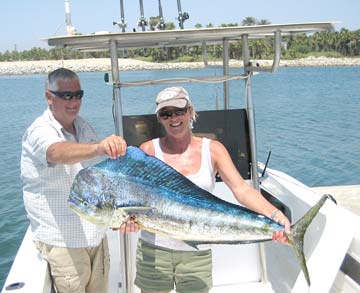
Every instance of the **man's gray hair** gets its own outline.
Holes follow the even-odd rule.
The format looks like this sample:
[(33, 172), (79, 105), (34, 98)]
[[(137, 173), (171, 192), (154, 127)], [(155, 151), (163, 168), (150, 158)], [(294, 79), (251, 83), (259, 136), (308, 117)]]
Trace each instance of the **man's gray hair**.
[(79, 78), (77, 74), (71, 70), (66, 68), (59, 68), (49, 73), (47, 77), (45, 86), (47, 90), (57, 91), (58, 89), (58, 85), (57, 83), (59, 80), (68, 81), (78, 80), (80, 82)]

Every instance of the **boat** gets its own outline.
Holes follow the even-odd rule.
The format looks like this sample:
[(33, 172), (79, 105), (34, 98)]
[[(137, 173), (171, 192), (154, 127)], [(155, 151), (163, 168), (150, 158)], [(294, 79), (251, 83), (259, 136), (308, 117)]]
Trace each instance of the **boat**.
[[(148, 85), (190, 83), (217, 83), (223, 86), (223, 109), (199, 111), (200, 119), (193, 130), (196, 135), (219, 139), (228, 149), (237, 168), (246, 181), (261, 192), (265, 197), (286, 214), (293, 223), (304, 214), (320, 199), (321, 195), (299, 181), (283, 172), (269, 168), (266, 163), (258, 162), (257, 155), (256, 128), (251, 90), (252, 86), (251, 81), (259, 73), (275, 73), (280, 65), (282, 37), (298, 33), (316, 32), (331, 29), (334, 22), (315, 22), (311, 23), (300, 23), (191, 29), (93, 34), (46, 38), (47, 43), (51, 46), (67, 48), (88, 52), (103, 50), (110, 52), (111, 64), (111, 73), (104, 76), (113, 87), (113, 111), (115, 132), (125, 137), (129, 145), (137, 146), (146, 140), (161, 135), (161, 130), (157, 124), (155, 115), (123, 115), (122, 88), (134, 86), (143, 87), (145, 92)], [(240, 245), (213, 245), (213, 276), (214, 286), (210, 293), (227, 292), (360, 292), (360, 217), (331, 202), (326, 202), (306, 232), (304, 248), (312, 284), (309, 288), (293, 253), (287, 246), (271, 242)], [(122, 83), (117, 54), (122, 50), (149, 48), (183, 47), (197, 45), (203, 47), (205, 68), (207, 63), (206, 45), (223, 45), (223, 72), (221, 76), (171, 77), (159, 80), (142, 80)], [(52, 292), (52, 285), (47, 265), (33, 246), (31, 228), (26, 233), (6, 281), (2, 292)], [(138, 234), (129, 234), (123, 235), (117, 232), (108, 231), (111, 260), (111, 267), (109, 284), (110, 292), (140, 292), (133, 284), (135, 273), (135, 253)], [(273, 42), (274, 56), (270, 67), (262, 67), (249, 57), (249, 40), (254, 38), (268, 38)], [(240, 41), (242, 45), (243, 73), (230, 75), (228, 50), (231, 43)], [(225, 184), (218, 177), (214, 194), (223, 199), (237, 204)], [(246, 83), (244, 96), (234, 97), (230, 95), (230, 83)], [(243, 99), (245, 107), (238, 109), (229, 109), (229, 98)], [(149, 103), (153, 103), (153, 97), (149, 97)]]

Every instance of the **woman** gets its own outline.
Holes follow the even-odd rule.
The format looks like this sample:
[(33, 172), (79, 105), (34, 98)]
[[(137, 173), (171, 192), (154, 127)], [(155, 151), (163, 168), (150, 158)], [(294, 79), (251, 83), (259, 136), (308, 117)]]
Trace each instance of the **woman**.
[[(290, 232), (290, 221), (257, 191), (248, 185), (246, 183), (236, 169), (225, 147), (218, 141), (197, 137), (192, 134), (192, 124), (196, 119), (196, 113), (186, 90), (181, 87), (172, 87), (161, 90), (156, 99), (156, 114), (166, 133), (164, 137), (145, 142), (139, 147), (145, 152), (162, 160), (203, 189), (212, 192), (215, 185), (215, 174), (219, 173), (222, 179), (228, 186), (237, 200), (248, 208), (273, 219), (285, 227), (285, 231)], [(182, 241), (142, 230), (137, 252), (137, 274), (135, 283), (144, 293), (151, 292), (168, 292), (172, 290), (175, 282), (177, 292), (208, 292), (212, 286), (212, 269), (211, 250), (207, 248), (203, 250), (197, 250)], [(273, 236), (274, 241), (287, 242), (284, 232), (278, 231)]]

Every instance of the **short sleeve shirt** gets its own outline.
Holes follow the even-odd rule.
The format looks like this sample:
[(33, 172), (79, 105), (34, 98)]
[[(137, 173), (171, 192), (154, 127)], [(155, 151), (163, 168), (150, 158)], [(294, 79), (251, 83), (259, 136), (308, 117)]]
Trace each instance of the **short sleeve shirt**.
[(93, 143), (97, 142), (97, 137), (94, 130), (85, 120), (78, 116), (74, 123), (76, 131), (76, 137), (64, 129), (61, 125), (54, 117), (51, 111), (47, 109), (42, 116), (38, 117), (26, 131), (23, 137), (22, 145), (21, 164), (21, 177), (23, 184), (23, 191), (24, 205), (27, 212), (30, 223), (35, 236), (34, 240), (43, 242), (54, 246), (75, 248), (82, 247), (97, 246), (105, 235), (107, 227), (103, 227), (97, 226), (81, 218), (70, 209), (67, 201), (72, 183), (76, 175), (81, 169), (97, 162), (99, 158), (70, 165), (54, 164), (47, 163), (46, 156), (47, 150), (50, 145), (59, 142), (72, 141), (82, 143)]

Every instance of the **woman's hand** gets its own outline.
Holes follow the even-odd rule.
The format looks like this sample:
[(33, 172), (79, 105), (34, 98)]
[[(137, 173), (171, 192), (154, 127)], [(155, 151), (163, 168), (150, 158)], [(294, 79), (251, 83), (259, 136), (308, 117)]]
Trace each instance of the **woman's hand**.
[(274, 232), (273, 237), (272, 235), (272, 240), (277, 242), (284, 243), (288, 243), (288, 239), (285, 233), (290, 233), (290, 228), (291, 224), (287, 217), (279, 210), (277, 210), (272, 214), (274, 214), (271, 218), (273, 219), (272, 220), (276, 222), (280, 225), (284, 226), (284, 231), (280, 231), (280, 230)]

